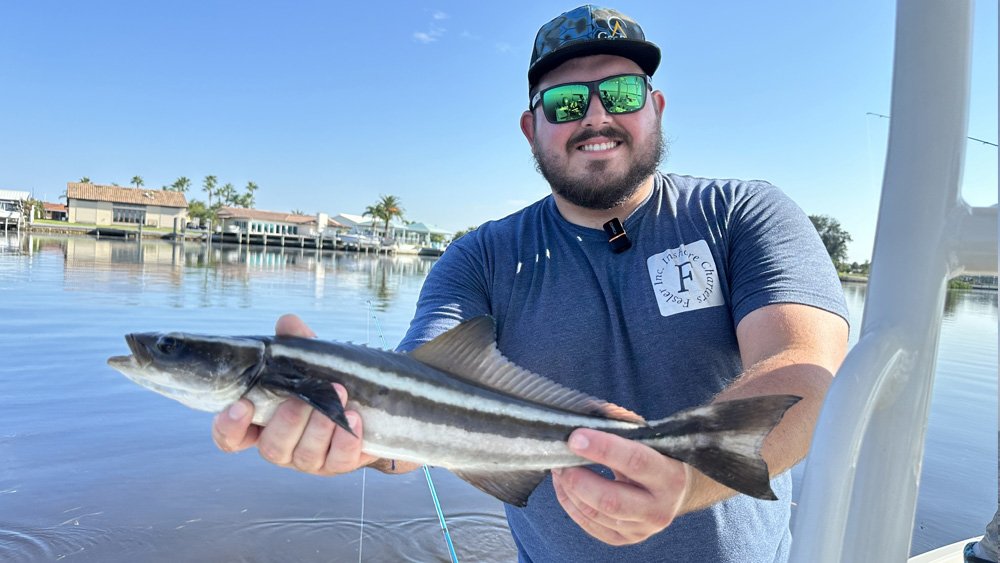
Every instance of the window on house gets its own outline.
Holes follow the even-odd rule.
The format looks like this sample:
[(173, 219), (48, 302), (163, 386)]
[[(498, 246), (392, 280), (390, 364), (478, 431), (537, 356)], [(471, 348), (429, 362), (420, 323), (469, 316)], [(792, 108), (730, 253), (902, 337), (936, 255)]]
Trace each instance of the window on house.
[(145, 209), (140, 207), (133, 207), (117, 206), (117, 205), (113, 207), (113, 223), (140, 224), (145, 224), (146, 213)]

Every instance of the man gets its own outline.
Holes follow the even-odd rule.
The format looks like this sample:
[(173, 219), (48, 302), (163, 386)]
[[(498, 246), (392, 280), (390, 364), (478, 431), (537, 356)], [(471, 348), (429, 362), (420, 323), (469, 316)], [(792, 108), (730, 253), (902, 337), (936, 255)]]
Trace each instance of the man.
[[(652, 420), (698, 404), (752, 396), (787, 393), (803, 397), (769, 436), (763, 448), (779, 501), (763, 501), (736, 494), (686, 465), (629, 440), (581, 428), (570, 435), (569, 446), (598, 466), (562, 470), (538, 486), (524, 509), (506, 506), (508, 519), (522, 561), (670, 560), (683, 561), (783, 561), (788, 558), (791, 485), (787, 470), (805, 455), (824, 393), (846, 350), (846, 309), (834, 269), (809, 219), (789, 200), (768, 183), (697, 179), (656, 172), (664, 152), (661, 121), (665, 97), (649, 85), (661, 55), (634, 20), (613, 10), (584, 5), (549, 22), (538, 32), (528, 74), (530, 106), (519, 122), (552, 195), (504, 219), (488, 223), (453, 244), (428, 275), (409, 331), (398, 349), (409, 350), (469, 318), (488, 313), (497, 320), (499, 349), (514, 362), (586, 393), (612, 401)], [(301, 402), (289, 400), (264, 430), (249, 424), (251, 406), (242, 400), (217, 418), (213, 428), (218, 447), (230, 452), (255, 445), (267, 460), (311, 473), (333, 475), (368, 465), (390, 473), (414, 467), (362, 454), (359, 441)], [(314, 336), (296, 317), (286, 316), (278, 321), (278, 333)], [(363, 420), (353, 411), (347, 417), (358, 436), (363, 435)], [(616, 219), (622, 224), (607, 227), (617, 237), (612, 243), (602, 226)], [(572, 107), (562, 102), (579, 94), (583, 102)]]

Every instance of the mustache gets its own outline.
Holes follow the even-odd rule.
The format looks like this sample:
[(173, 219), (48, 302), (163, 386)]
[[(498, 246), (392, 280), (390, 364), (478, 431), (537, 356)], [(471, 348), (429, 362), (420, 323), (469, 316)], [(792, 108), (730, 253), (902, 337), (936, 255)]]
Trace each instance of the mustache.
[(611, 126), (607, 126), (600, 129), (591, 129), (582, 131), (570, 138), (567, 142), (567, 148), (571, 149), (575, 145), (596, 137), (603, 137), (610, 140), (619, 141), (627, 143), (631, 141), (630, 136), (627, 132), (617, 129)]

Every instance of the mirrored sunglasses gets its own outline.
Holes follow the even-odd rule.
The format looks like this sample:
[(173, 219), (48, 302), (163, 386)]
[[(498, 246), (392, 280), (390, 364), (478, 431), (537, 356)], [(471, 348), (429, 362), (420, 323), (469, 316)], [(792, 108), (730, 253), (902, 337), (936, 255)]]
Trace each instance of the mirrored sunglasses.
[(647, 76), (640, 74), (624, 74), (589, 82), (559, 84), (540, 91), (533, 96), (528, 110), (532, 111), (541, 103), (544, 115), (549, 122), (555, 124), (575, 121), (583, 118), (587, 113), (592, 96), (596, 94), (607, 112), (611, 114), (624, 114), (634, 112), (643, 108), (646, 100), (646, 92), (650, 88)]

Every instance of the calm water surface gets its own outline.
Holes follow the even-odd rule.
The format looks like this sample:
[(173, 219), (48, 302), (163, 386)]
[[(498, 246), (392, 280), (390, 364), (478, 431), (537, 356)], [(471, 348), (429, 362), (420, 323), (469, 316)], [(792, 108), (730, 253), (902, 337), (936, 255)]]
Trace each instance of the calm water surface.
[[(209, 434), (211, 415), (193, 411), (136, 386), (106, 366), (105, 358), (127, 352), (121, 335), (133, 331), (172, 330), (226, 334), (269, 334), (280, 313), (298, 312), (322, 338), (381, 344), (369, 311), (374, 310), (389, 347), (401, 340), (415, 307), (418, 291), (434, 260), (415, 257), (378, 257), (344, 253), (229, 247), (73, 238), (0, 236), (0, 546), (0, 561), (448, 561), (447, 553), (422, 473), (390, 477), (371, 470), (331, 479), (303, 475), (265, 463), (252, 451), (230, 456), (214, 449)], [(997, 296), (994, 291), (949, 294), (912, 551), (919, 552), (980, 533), (997, 506)], [(432, 470), (460, 561), (510, 561), (516, 556), (499, 503), (442, 470)], [(860, 327), (864, 286), (846, 285), (854, 328)]]

